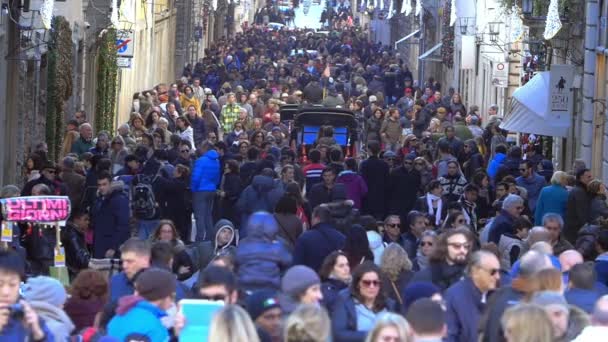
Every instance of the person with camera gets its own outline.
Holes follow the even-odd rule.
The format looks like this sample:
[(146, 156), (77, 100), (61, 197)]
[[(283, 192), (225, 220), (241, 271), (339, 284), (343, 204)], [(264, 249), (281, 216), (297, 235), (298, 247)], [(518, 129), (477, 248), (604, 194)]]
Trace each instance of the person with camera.
[(25, 267), (24, 260), (15, 252), (11, 250), (0, 250), (0, 341), (34, 341), (39, 342), (43, 341), (47, 342), (54, 341), (54, 338), (44, 322), (26, 301), (21, 299), (19, 291), (20, 285), (25, 276)]

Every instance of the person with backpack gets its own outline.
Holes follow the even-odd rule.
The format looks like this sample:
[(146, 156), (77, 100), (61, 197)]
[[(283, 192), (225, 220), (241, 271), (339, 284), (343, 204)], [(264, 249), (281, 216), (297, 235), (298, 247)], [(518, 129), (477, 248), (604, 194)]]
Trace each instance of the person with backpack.
[(131, 182), (130, 193), (131, 207), (133, 216), (137, 219), (138, 234), (139, 238), (143, 240), (147, 239), (158, 225), (160, 218), (160, 209), (159, 200), (161, 196), (159, 181), (161, 177), (169, 178), (169, 175), (161, 167), (161, 163), (153, 156), (145, 162), (142, 173), (135, 175)]
[(121, 182), (112, 182), (111, 174), (103, 172), (98, 177), (97, 184), (99, 194), (91, 211), (91, 220), (94, 234), (93, 253), (93, 258), (111, 258), (117, 256), (120, 245), (128, 239), (130, 234), (129, 219), (129, 200), (123, 189), (124, 184)]

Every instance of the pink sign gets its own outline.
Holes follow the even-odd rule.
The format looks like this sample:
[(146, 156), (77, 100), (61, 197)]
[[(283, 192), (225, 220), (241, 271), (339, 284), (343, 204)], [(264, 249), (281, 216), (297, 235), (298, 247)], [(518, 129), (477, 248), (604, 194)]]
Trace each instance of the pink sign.
[(15, 222), (57, 222), (67, 220), (70, 214), (70, 199), (66, 196), (33, 196), (29, 197), (17, 197), (2, 199), (0, 201), (2, 205), (2, 211), (4, 216), (4, 220)]

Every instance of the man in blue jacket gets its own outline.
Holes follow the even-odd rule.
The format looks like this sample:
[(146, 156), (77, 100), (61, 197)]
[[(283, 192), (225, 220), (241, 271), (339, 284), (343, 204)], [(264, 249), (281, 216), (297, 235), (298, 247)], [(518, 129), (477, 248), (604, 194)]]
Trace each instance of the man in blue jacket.
[(293, 265), (304, 265), (309, 267), (314, 270), (319, 270), (326, 256), (334, 251), (341, 250), (344, 246), (345, 240), (345, 236), (333, 227), (331, 223), (331, 214), (329, 209), (325, 206), (319, 206), (313, 210), (311, 222), (311, 229), (300, 235), (296, 241), (293, 259)]
[(113, 184), (111, 174), (104, 172), (98, 176), (97, 185), (99, 195), (91, 211), (91, 219), (94, 233), (93, 254), (93, 258), (111, 258), (117, 256), (120, 245), (128, 239), (130, 234), (129, 219), (129, 200), (124, 190), (124, 183), (120, 181)]
[(538, 174), (534, 171), (535, 163), (530, 160), (526, 160), (520, 164), (520, 172), (521, 176), (516, 178), (516, 182), (518, 186), (525, 188), (527, 192), (528, 204), (530, 210), (533, 214), (535, 212), (536, 204), (542, 188), (546, 185), (546, 181), (544, 177)]
[(220, 156), (211, 142), (203, 141), (199, 148), (200, 156), (195, 162), (191, 179), (191, 186), (193, 198), (193, 209), (196, 222), (196, 242), (202, 241), (208, 238), (212, 238), (213, 224), (212, 212), (216, 193), (220, 182)]
[(447, 338), (443, 341), (452, 342), (476, 342), (478, 339), (478, 325), (486, 304), (488, 292), (494, 290), (498, 287), (500, 276), (500, 263), (497, 257), (493, 253), (485, 251), (479, 251), (472, 254), (470, 261), (467, 267), (467, 274), (464, 278), (453, 285), (445, 292), (444, 298), (446, 302), (446, 311), (448, 330)]
[(134, 290), (133, 284), (138, 276), (146, 269), (150, 267), (151, 251), (151, 247), (148, 241), (141, 240), (138, 238), (131, 238), (124, 243), (120, 248), (123, 271), (113, 276), (110, 280), (110, 299), (113, 303), (118, 301), (121, 297), (133, 294)]

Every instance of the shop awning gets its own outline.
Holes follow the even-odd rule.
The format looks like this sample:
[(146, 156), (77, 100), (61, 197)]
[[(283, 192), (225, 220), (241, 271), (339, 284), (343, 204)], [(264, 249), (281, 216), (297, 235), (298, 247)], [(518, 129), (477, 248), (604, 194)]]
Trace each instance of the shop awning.
[(398, 40), (394, 43), (394, 46), (396, 50), (397, 45), (409, 39), (414, 36), (420, 32), (420, 30), (417, 30), (413, 32)]
[(419, 60), (428, 61), (433, 61), (440, 62), (442, 61), (441, 57), (437, 55), (432, 55), (437, 51), (438, 54), (443, 43), (439, 43), (430, 49), (425, 52), (420, 56), (419, 55)]
[(561, 120), (554, 120), (551, 115), (549, 96), (551, 90), (550, 85), (550, 72), (539, 72), (528, 82), (513, 93), (510, 112), (506, 114), (503, 121), (500, 125), (502, 129), (514, 132), (551, 136), (567, 137), (570, 126), (570, 121), (567, 117)]

